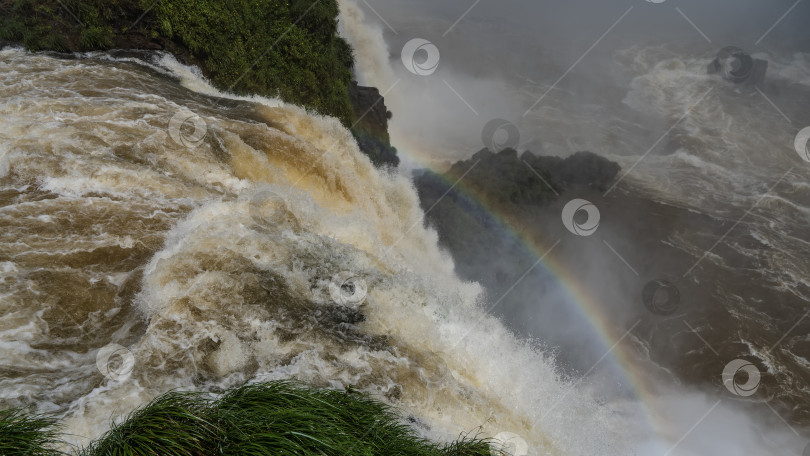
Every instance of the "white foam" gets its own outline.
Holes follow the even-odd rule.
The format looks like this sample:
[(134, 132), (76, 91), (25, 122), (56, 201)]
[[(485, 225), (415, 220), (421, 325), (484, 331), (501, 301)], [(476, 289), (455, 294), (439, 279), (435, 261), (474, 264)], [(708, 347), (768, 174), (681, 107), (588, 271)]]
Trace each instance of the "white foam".
[[(128, 347), (137, 359), (131, 379), (123, 383), (107, 380), (71, 403), (67, 428), (81, 443), (107, 429), (111, 417), (121, 416), (159, 392), (174, 388), (223, 387), (258, 378), (296, 378), (325, 386), (359, 385), (371, 394), (398, 405), (430, 426), (430, 436), (448, 440), (482, 426), (488, 436), (507, 430), (522, 435), (537, 452), (573, 454), (622, 454), (628, 444), (613, 427), (610, 410), (594, 401), (588, 392), (560, 379), (552, 359), (515, 339), (497, 320), (487, 316), (480, 304), (481, 287), (456, 279), (451, 259), (437, 247), (437, 234), (423, 227), (423, 214), (412, 185), (405, 177), (376, 170), (359, 150), (350, 133), (336, 119), (308, 114), (305, 110), (263, 97), (237, 97), (214, 90), (195, 70), (163, 55), (156, 63), (181, 81), (182, 85), (203, 94), (255, 102), (259, 113), (281, 128), (201, 113), (218, 146), (208, 140), (192, 150), (173, 143), (165, 129), (173, 112), (196, 106), (156, 97), (145, 97), (140, 86), (107, 91), (103, 98), (58, 95), (43, 75), (37, 93), (23, 92), (32, 107), (14, 119), (22, 134), (15, 139), (19, 147), (40, 152), (12, 155), (12, 167), (37, 178), (41, 190), (60, 195), (66, 201), (106, 201), (108, 211), (136, 211), (141, 218), (166, 214), (177, 219), (161, 250), (147, 263), (137, 303), (149, 322), (147, 333)], [(316, 314), (331, 311), (327, 284), (342, 270), (360, 273), (369, 284), (369, 298), (362, 310), (367, 320), (351, 330), (390, 341), (382, 347), (340, 340), (339, 325), (320, 324), (288, 341), (281, 334), (297, 330), (273, 311), (255, 298), (269, 287), (286, 298), (325, 307), (305, 310)], [(120, 69), (107, 73), (108, 64), (64, 61), (17, 53), (12, 58), (91, 82), (96, 77), (120, 78)], [(258, 226), (250, 204), (264, 190), (280, 195), (286, 207), (268, 217), (282, 225)], [(92, 241), (66, 237), (67, 248), (49, 247), (65, 255), (104, 244), (130, 248), (138, 241), (130, 236), (104, 234)], [(102, 272), (94, 279), (120, 284), (127, 278)], [(33, 124), (34, 113), (49, 112), (49, 124)], [(543, 418), (544, 411), (565, 393), (565, 402)], [(226, 162), (214, 157), (214, 147), (226, 148)], [(92, 357), (98, 347), (87, 348), (88, 369), (95, 369)], [(272, 287), (272, 276), (282, 280), (284, 292)], [(191, 206), (191, 212), (168, 212), (181, 206)], [(207, 377), (207, 383), (195, 384), (189, 379)], [(131, 77), (150, 78), (130, 68)], [(33, 353), (20, 349), (19, 356), (28, 359)], [(68, 358), (56, 357), (54, 367)], [(315, 337), (321, 330), (332, 336)], [(86, 130), (90, 118), (95, 130)], [(153, 84), (170, 83), (154, 78)]]

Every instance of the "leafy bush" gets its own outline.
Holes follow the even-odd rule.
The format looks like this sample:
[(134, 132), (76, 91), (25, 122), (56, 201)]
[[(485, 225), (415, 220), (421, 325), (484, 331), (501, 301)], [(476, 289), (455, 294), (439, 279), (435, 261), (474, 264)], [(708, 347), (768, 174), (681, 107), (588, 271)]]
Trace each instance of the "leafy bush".
[(80, 45), (83, 50), (97, 50), (108, 49), (113, 46), (113, 31), (109, 26), (103, 27), (95, 26), (91, 26), (82, 31), (81, 36), (81, 41)]
[(215, 85), (234, 92), (278, 96), (286, 101), (309, 107), (320, 113), (337, 117), (346, 125), (350, 125), (354, 117), (347, 91), (353, 64), (352, 51), (348, 44), (337, 36), (337, 0), (162, 0), (0, 0), (0, 13), (5, 18), (0, 26), (0, 38), (20, 42), (33, 51), (45, 50), (66, 51), (106, 50), (112, 47), (136, 48), (145, 47), (153, 48), (168, 47), (173, 52), (198, 64)]
[[(346, 125), (351, 121), (352, 115), (347, 89), (351, 76), (351, 51), (347, 44), (337, 36), (337, 5), (335, 0), (295, 0), (290, 2), (279, 0), (176, 0), (157, 4), (150, 14), (155, 14), (160, 34), (183, 44), (201, 61), (204, 69), (216, 85), (236, 92), (277, 95), (285, 100), (311, 107), (319, 112), (339, 117)], [(142, 0), (141, 5), (147, 9), (151, 0)]]
[(70, 50), (70, 45), (67, 39), (62, 33), (52, 30), (50, 26), (35, 26), (25, 31), (22, 38), (23, 43), (29, 50), (36, 51), (47, 50), (59, 52), (66, 52)]
[(23, 39), (25, 32), (25, 26), (13, 18), (5, 18), (0, 24), (0, 39), (12, 41), (19, 41)]

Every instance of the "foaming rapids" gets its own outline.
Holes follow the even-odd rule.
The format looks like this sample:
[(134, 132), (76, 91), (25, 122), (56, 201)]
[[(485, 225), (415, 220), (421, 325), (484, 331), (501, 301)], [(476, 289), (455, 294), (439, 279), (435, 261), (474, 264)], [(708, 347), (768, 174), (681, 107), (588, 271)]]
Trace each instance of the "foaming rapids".
[[(270, 379), (295, 379), (324, 387), (342, 388), (351, 385), (402, 408), (422, 434), (447, 441), (466, 431), (491, 436), (507, 431), (525, 438), (532, 454), (628, 454), (628, 435), (617, 433), (636, 412), (598, 404), (585, 389), (561, 378), (552, 357), (518, 340), (483, 310), (480, 286), (456, 279), (451, 259), (438, 249), (436, 232), (423, 228), (423, 214), (408, 179), (375, 169), (340, 122), (271, 99), (230, 97), (214, 90), (194, 71), (161, 54), (148, 65), (100, 54), (66, 60), (7, 48), (0, 53), (0, 207), (0, 293), (0, 408), (31, 405), (64, 418), (74, 442), (83, 443), (107, 430), (111, 421), (171, 389), (215, 391), (245, 382)], [(124, 361), (131, 353), (131, 372), (104, 376), (98, 365), (99, 350), (112, 344), (121, 345)], [(347, 273), (365, 282), (368, 296), (361, 304), (334, 299), (334, 279)]]

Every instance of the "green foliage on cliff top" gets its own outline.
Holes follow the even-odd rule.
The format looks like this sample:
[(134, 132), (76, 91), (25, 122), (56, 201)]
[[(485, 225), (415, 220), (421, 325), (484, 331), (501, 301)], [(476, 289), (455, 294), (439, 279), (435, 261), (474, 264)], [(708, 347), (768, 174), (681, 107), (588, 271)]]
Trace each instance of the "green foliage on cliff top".
[(76, 51), (103, 50), (114, 48), (164, 48), (198, 65), (216, 86), (236, 93), (279, 96), (286, 101), (310, 107), (321, 113), (337, 117), (348, 126), (353, 116), (347, 89), (350, 82), (353, 62), (351, 47), (337, 35), (337, 0), (0, 0), (0, 39), (21, 43), (30, 50)]
[[(412, 428), (403, 424), (396, 410), (357, 392), (315, 389), (287, 382), (278, 381), (245, 386), (230, 390), (217, 400), (200, 393), (168, 393), (129, 415), (125, 422), (114, 424), (106, 434), (78, 452), (79, 456), (152, 456), (286, 455), (439, 456), (488, 456), (492, 453), (487, 440), (463, 439), (448, 445), (439, 445), (417, 437)], [(26, 423), (18, 419), (8, 429), (2, 428), (4, 415), (0, 415), (0, 439), (0, 454), (11, 456), (27, 454), (36, 455), (56, 455), (43, 447), (52, 443), (51, 427), (43, 427), (42, 439), (29, 439), (33, 444), (17, 451), (6, 442), (26, 429)], [(6, 412), (18, 417), (24, 416), (14, 412)], [(3, 452), (7, 447), (15, 451)]]

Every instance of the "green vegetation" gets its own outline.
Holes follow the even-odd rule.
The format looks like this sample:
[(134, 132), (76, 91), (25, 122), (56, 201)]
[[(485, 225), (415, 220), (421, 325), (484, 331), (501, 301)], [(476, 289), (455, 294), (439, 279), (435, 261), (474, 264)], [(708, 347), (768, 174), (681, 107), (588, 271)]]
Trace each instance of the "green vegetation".
[(191, 63), (197, 64), (216, 86), (238, 93), (278, 96), (286, 101), (309, 107), (321, 113), (337, 117), (346, 125), (350, 125), (354, 117), (348, 94), (353, 59), (351, 47), (337, 35), (337, 0), (148, 0), (0, 0), (0, 40), (20, 43), (32, 51), (50, 50), (59, 52), (120, 49), (164, 49)]
[[(315, 389), (287, 382), (276, 381), (234, 388), (216, 400), (202, 393), (167, 393), (131, 414), (124, 422), (116, 424), (103, 436), (78, 452), (78, 456), (153, 456), (285, 455), (486, 456), (492, 454), (488, 441), (474, 438), (464, 438), (448, 445), (439, 445), (419, 438), (394, 409), (353, 390), (345, 391)], [(17, 412), (2, 412), (0, 416), (0, 455), (56, 455), (60, 453), (48, 449), (55, 443), (53, 421), (35, 417), (31, 418)]]
[(35, 415), (29, 415), (17, 410), (0, 411), (0, 455), (7, 456), (25, 455), (32, 456), (56, 456), (62, 454), (52, 448), (58, 443), (56, 422), (52, 419)]
[[(73, 52), (118, 49), (164, 50), (173, 54), (182, 62), (197, 65), (216, 87), (238, 94), (256, 94), (276, 97), (337, 118), (346, 126), (358, 124), (352, 131), (363, 152), (369, 155), (375, 165), (397, 166), (399, 160), (389, 142), (386, 119), (360, 119), (374, 100), (352, 98), (350, 92), (353, 63), (352, 49), (337, 33), (337, 0), (0, 0), (0, 45), (4, 41), (21, 44), (31, 51)], [(385, 108), (381, 105), (376, 108), (385, 113)]]

